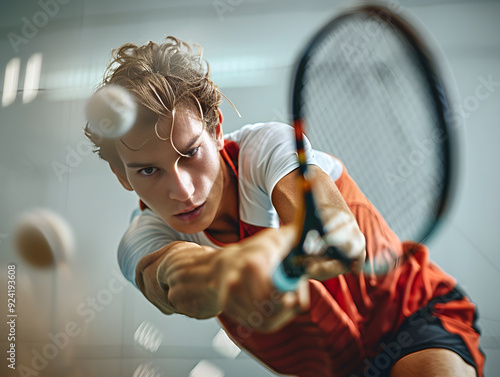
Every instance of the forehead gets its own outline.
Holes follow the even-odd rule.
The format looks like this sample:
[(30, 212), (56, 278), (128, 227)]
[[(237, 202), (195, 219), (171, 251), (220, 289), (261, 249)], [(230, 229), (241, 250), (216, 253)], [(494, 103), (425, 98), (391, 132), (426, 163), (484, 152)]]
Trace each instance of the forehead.
[(171, 147), (171, 142), (179, 150), (189, 147), (191, 143), (201, 137), (205, 129), (204, 124), (200, 116), (191, 110), (180, 107), (174, 111), (173, 115), (163, 116), (159, 116), (150, 111), (144, 111), (138, 114), (137, 120), (131, 130), (124, 135), (119, 139), (114, 141), (121, 155), (138, 154), (133, 152), (146, 151), (158, 148)]

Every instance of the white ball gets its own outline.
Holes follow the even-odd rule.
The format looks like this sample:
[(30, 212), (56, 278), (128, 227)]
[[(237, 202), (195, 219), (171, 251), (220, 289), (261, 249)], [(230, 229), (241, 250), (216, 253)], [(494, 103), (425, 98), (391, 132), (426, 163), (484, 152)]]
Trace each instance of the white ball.
[(130, 130), (134, 124), (137, 116), (137, 104), (132, 94), (122, 87), (115, 85), (108, 85), (95, 92), (88, 101), (86, 107), (86, 117), (89, 124), (89, 128), (92, 133), (107, 138), (117, 138), (122, 136)]
[(14, 228), (14, 237), (16, 250), (23, 259), (29, 264), (35, 267), (52, 267), (59, 264), (68, 262), (71, 258), (74, 251), (74, 241), (72, 229), (65, 219), (56, 213), (47, 209), (40, 208), (29, 211), (20, 216)]

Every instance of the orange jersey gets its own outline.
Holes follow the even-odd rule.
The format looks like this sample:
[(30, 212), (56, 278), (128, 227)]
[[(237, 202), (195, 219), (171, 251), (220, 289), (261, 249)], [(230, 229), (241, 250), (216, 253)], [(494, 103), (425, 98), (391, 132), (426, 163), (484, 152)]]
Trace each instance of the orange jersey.
[[(357, 221), (366, 241), (368, 271), (358, 275), (346, 274), (322, 283), (310, 279), (311, 306), (308, 311), (296, 317), (290, 324), (273, 334), (262, 334), (252, 329), (252, 325), (272, 310), (273, 300), (261, 303), (254, 313), (249, 313), (248, 327), (236, 323), (222, 314), (219, 319), (230, 335), (236, 342), (278, 373), (308, 377), (356, 376), (361, 375), (369, 360), (381, 352), (397, 331), (405, 319), (426, 305), (432, 298), (448, 294), (455, 286), (455, 280), (430, 261), (427, 247), (411, 242), (401, 242), (374, 207), (361, 192), (344, 167), (342, 175), (335, 183)], [(485, 358), (479, 350), (479, 334), (472, 328), (475, 306), (467, 297), (460, 300), (435, 305), (438, 316), (447, 331), (462, 337), (473, 357), (481, 377)], [(409, 342), (403, 335), (392, 341)], [(374, 272), (381, 269), (386, 272), (380, 274)]]

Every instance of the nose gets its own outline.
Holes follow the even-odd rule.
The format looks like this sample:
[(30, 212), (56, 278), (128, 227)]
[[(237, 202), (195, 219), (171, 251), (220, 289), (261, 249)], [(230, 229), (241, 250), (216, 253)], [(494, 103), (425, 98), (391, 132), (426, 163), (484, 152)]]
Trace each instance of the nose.
[(171, 199), (179, 201), (186, 201), (192, 197), (194, 193), (195, 189), (192, 174), (186, 169), (181, 168), (177, 162), (176, 162), (174, 166), (172, 177), (172, 181), (170, 185), (169, 196)]

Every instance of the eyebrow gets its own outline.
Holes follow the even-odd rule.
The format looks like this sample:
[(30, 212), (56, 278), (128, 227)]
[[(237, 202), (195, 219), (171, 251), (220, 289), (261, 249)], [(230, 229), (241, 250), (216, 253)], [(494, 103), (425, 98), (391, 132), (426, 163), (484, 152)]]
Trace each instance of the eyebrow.
[[(125, 165), (129, 168), (143, 168), (153, 166), (157, 165), (154, 163), (150, 163), (134, 162), (130, 162), (132, 163), (128, 163)], [(184, 149), (189, 150), (202, 136), (202, 134), (199, 135), (194, 137), (189, 141), (187, 145)], [(182, 154), (185, 151), (181, 151)]]
[(132, 168), (142, 168), (147, 167), (154, 166), (157, 164), (151, 163), (145, 163), (134, 162), (126, 164), (127, 167)]
[(193, 137), (186, 145), (183, 149), (183, 150), (179, 149), (183, 154), (185, 149), (187, 151), (189, 151), (190, 148), (202, 137), (203, 133), (203, 131), (201, 134)]

